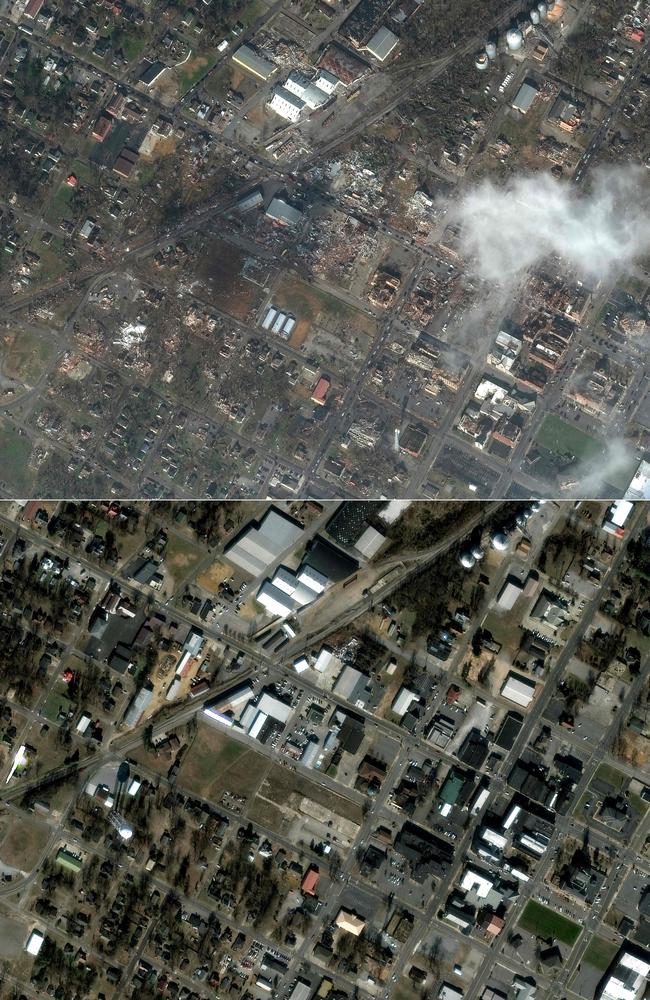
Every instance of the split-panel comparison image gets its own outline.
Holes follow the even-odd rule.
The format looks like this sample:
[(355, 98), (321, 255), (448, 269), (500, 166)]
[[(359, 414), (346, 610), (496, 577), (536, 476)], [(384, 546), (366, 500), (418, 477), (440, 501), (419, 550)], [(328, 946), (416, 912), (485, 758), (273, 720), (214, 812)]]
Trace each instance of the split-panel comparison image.
[(0, 833), (0, 1000), (644, 1000), (650, 993), (650, 406), (648, 371), (650, 279), (649, 0), (154, 0), (0, 0)]
[(647, 375), (650, 227), (648, 158), (648, 0), (378, 0), (36, 0), (0, 0), (0, 455), (0, 491), (4, 497), (141, 497), (147, 499), (376, 498), (516, 498), (648, 497), (650, 406)]
[(3, 996), (82, 998), (160, 997), (335, 998), (505, 998), (642, 1000), (650, 971), (650, 788), (648, 704), (650, 509), (644, 502), (159, 502), (29, 501), (0, 504), (0, 911)]

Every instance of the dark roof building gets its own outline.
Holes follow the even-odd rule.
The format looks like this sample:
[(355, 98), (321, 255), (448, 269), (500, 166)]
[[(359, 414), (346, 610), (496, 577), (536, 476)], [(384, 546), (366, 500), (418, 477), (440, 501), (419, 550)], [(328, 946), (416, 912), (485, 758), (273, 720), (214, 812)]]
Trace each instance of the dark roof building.
[(408, 861), (412, 876), (417, 881), (422, 882), (427, 877), (432, 875), (445, 876), (453, 860), (454, 852), (450, 844), (408, 820), (399, 832), (395, 840), (395, 850)]
[(501, 724), (495, 740), (495, 744), (505, 750), (511, 750), (523, 725), (523, 717), (518, 713), (513, 711), (509, 711)]
[(343, 580), (356, 573), (359, 567), (359, 562), (320, 536), (315, 537), (304, 560), (304, 564), (314, 569), (335, 583)]
[(327, 532), (338, 544), (353, 547), (361, 537), (367, 526), (369, 517), (384, 506), (384, 501), (349, 501), (342, 504), (327, 524)]

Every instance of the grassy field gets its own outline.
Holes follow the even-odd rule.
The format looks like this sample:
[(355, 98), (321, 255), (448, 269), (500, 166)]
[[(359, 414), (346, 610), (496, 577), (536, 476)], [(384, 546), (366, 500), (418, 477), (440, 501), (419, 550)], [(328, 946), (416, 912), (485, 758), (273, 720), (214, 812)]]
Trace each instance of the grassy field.
[(128, 34), (122, 38), (122, 48), (125, 58), (131, 63), (135, 61), (140, 57), (147, 42), (147, 38), (142, 35)]
[(165, 568), (173, 575), (175, 583), (193, 573), (205, 555), (199, 547), (175, 533), (169, 532), (165, 555)]
[(49, 839), (49, 829), (47, 825), (36, 820), (21, 817), (20, 823), (11, 822), (0, 846), (0, 857), (6, 864), (28, 872), (36, 865)]
[(578, 938), (581, 932), (580, 926), (549, 908), (531, 900), (527, 904), (518, 923), (522, 928), (543, 938), (554, 938), (567, 945), (572, 946)]
[(71, 707), (71, 703), (65, 692), (57, 692), (56, 690), (51, 692), (47, 699), (43, 708), (43, 713), (50, 722), (55, 722), (60, 711), (68, 711)]
[(229, 564), (221, 560), (216, 560), (211, 566), (197, 577), (197, 583), (204, 589), (211, 593), (216, 593), (220, 584), (231, 576), (234, 568)]
[(631, 792), (629, 792), (628, 797), (630, 804), (637, 814), (644, 816), (648, 808), (649, 803), (636, 794)]
[(304, 282), (293, 274), (287, 272), (281, 278), (272, 296), (273, 304), (293, 314), (297, 322), (289, 343), (294, 349), (300, 346), (309, 334), (312, 325), (317, 324), (325, 329), (330, 330), (343, 324), (357, 331), (373, 336), (377, 330), (374, 321), (335, 296)]
[(13, 335), (13, 340), (7, 352), (3, 370), (6, 375), (32, 386), (37, 382), (46, 369), (56, 349), (56, 345), (52, 338), (48, 339), (45, 335), (27, 330), (21, 331)]
[(361, 807), (346, 797), (330, 790), (278, 765), (273, 764), (270, 769), (261, 791), (265, 798), (273, 802), (285, 802), (292, 793), (297, 796), (304, 797), (333, 812), (345, 819), (360, 824), (363, 818)]
[(0, 424), (0, 455), (2, 455), (2, 468), (0, 472), (0, 480), (10, 485), (12, 492), (14, 496), (33, 496), (32, 490), (34, 475), (27, 467), (32, 451), (32, 446), (29, 438), (10, 427)]
[(594, 936), (585, 951), (583, 956), (583, 960), (593, 967), (603, 972), (607, 969), (618, 949), (618, 945), (614, 942), (609, 941), (603, 938)]
[(604, 444), (553, 414), (548, 414), (545, 418), (536, 437), (538, 443), (561, 456), (572, 453), (578, 461), (589, 461), (598, 458), (604, 451)]
[(217, 802), (225, 790), (245, 796), (255, 791), (268, 764), (264, 757), (208, 724), (200, 725), (195, 741), (184, 759), (178, 775), (178, 785)]
[(578, 464), (591, 465), (594, 474), (598, 474), (599, 465), (608, 465), (607, 482), (618, 489), (625, 489), (634, 470), (635, 462), (632, 455), (627, 462), (624, 455), (613, 464), (606, 443), (595, 438), (554, 414), (547, 414), (536, 436), (536, 442), (560, 457), (570, 454), (574, 456)]
[(626, 776), (621, 772), (607, 764), (601, 764), (596, 771), (595, 778), (608, 783), (614, 787), (617, 792), (621, 791), (627, 782)]
[(179, 80), (179, 87), (181, 96), (183, 96), (194, 87), (199, 80), (216, 64), (217, 58), (217, 52), (210, 51), (200, 55), (193, 53), (184, 64), (175, 71)]

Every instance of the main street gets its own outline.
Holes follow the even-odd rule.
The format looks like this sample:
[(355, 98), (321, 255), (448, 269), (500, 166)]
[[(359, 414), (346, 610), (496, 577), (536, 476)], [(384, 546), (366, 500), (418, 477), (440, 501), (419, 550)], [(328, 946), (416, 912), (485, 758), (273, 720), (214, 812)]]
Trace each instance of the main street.
[[(510, 750), (505, 756), (498, 772), (504, 778), (521, 754), (555, 693), (557, 684), (583, 636), (593, 620), (604, 597), (615, 582), (629, 543), (635, 533), (645, 522), (646, 515), (643, 507), (637, 507), (634, 519), (610, 566), (599, 590), (587, 605), (562, 649), (553, 667), (545, 679), (544, 687), (527, 714), (526, 723)], [(394, 971), (395, 976), (402, 975), (414, 949), (425, 937), (449, 894), (450, 887), (456, 882), (466, 862), (469, 846), (475, 829), (471, 823), (455, 846), (455, 860), (444, 881), (438, 882), (425, 916), (416, 923), (407, 943), (401, 948), (399, 961)], [(539, 865), (526, 890), (512, 906), (508, 916), (508, 925), (512, 924), (521, 911), (521, 904), (526, 897), (537, 891), (544, 878), (545, 866)], [(495, 959), (495, 947), (484, 945), (489, 952), (467, 996), (469, 1000), (473, 1000), (484, 987)], [(592, 775), (598, 763), (595, 748), (587, 770)], [(519, 962), (514, 962), (520, 975), (526, 975), (530, 970)], [(507, 965), (513, 963), (500, 953), (499, 962)], [(600, 759), (607, 759), (608, 755), (602, 755)]]

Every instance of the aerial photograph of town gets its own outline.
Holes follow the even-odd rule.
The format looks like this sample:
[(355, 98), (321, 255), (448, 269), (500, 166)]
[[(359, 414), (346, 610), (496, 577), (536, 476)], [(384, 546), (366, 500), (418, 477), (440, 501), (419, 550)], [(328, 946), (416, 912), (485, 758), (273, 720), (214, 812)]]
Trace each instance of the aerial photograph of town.
[(637, 501), (650, 497), (650, 142), (650, 54), (647, 37), (650, 0), (13, 0), (0, 0), (0, 496), (137, 497), (147, 500), (373, 499), (377, 496), (453, 500), (596, 497)]
[(643, 1000), (650, 984), (650, 504), (619, 501), (136, 501), (3, 501), (0, 508), (0, 993), (3, 1000), (277, 1000)]

